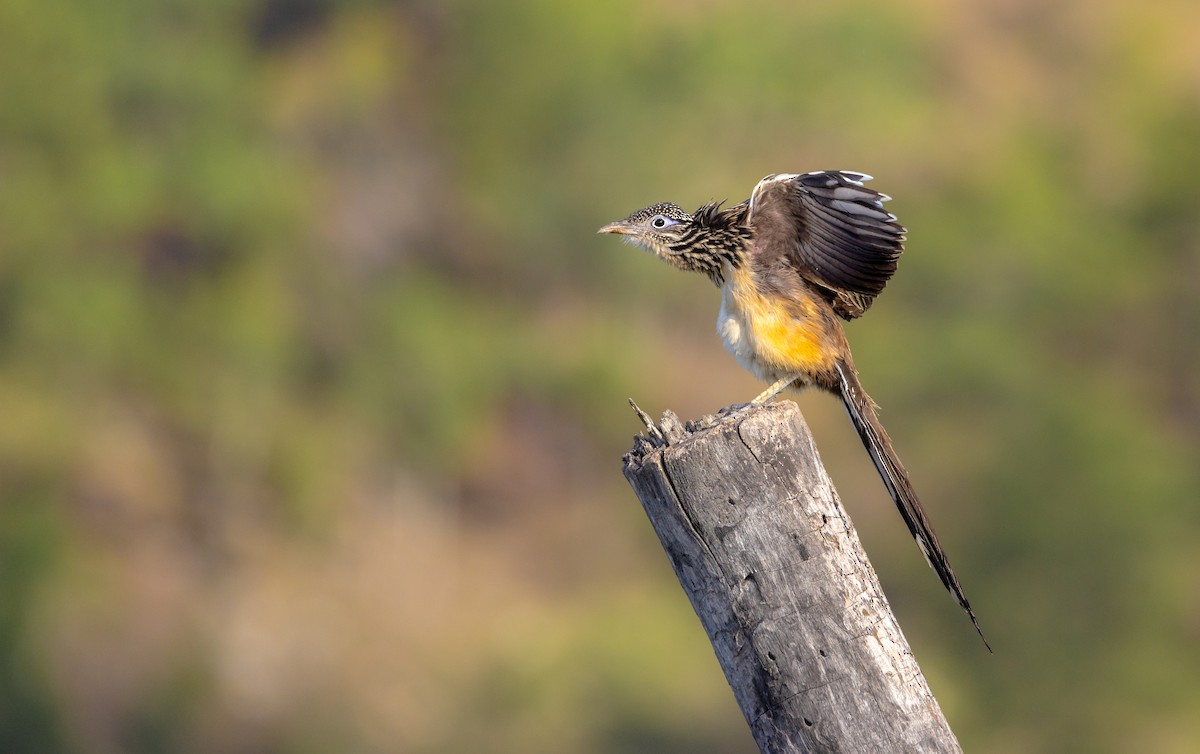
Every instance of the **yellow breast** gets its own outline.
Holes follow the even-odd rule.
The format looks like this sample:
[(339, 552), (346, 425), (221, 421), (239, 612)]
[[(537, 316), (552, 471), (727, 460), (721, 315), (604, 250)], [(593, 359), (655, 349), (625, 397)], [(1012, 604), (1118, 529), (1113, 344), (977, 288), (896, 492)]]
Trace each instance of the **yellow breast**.
[(793, 374), (808, 374), (830, 369), (836, 356), (836, 349), (831, 341), (826, 318), (821, 315), (820, 305), (806, 289), (786, 298), (764, 296), (759, 290), (751, 271), (743, 267), (729, 272), (722, 287), (722, 305), (718, 320), (718, 330), (727, 348), (744, 367), (762, 379), (771, 381)]

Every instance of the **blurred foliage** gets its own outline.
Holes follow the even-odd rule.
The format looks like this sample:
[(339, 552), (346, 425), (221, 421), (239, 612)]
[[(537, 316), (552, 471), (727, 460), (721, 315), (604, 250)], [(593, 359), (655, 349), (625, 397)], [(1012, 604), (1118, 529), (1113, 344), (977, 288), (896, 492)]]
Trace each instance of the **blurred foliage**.
[(712, 337), (712, 288), (592, 234), (597, 226), (653, 201), (740, 200), (764, 173), (839, 167), (873, 172), (910, 230), (905, 264), (870, 317), (850, 328), (857, 355), (998, 653), (987, 657), (914, 551), (845, 426), (823, 397), (801, 398), (912, 644), (966, 750), (985, 752), (1193, 752), (1200, 741), (1200, 282), (1200, 58), (1193, 38), (1200, 10), (1187, 2), (788, 3), (289, 0), (0, 3), (0, 667), (0, 751), (729, 752), (753, 747), (710, 650), (617, 468), (635, 426), (623, 399), (696, 415), (756, 392)]

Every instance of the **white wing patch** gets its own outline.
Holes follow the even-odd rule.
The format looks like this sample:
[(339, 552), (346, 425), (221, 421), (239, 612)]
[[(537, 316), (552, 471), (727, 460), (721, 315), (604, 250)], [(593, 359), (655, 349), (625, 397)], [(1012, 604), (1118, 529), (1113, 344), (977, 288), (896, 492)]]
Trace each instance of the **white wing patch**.
[[(874, 180), (873, 176), (857, 171), (836, 171), (852, 183), (861, 186), (864, 182)], [(811, 175), (820, 175), (823, 171), (816, 171), (808, 174)]]

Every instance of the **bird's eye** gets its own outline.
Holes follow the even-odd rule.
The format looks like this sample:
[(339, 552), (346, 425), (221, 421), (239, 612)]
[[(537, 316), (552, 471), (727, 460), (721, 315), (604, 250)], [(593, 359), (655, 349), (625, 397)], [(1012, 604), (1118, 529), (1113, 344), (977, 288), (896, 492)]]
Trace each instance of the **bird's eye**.
[(677, 224), (677, 221), (671, 219), (661, 214), (655, 216), (651, 221), (652, 228), (661, 229)]

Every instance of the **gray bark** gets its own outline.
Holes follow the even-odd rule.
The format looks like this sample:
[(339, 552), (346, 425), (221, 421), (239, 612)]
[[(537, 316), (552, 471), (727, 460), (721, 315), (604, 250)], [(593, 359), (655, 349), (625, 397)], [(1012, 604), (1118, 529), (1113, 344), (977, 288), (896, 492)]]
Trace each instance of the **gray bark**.
[(658, 427), (635, 406), (648, 429), (625, 458), (624, 473), (638, 496), (708, 636), (755, 739), (763, 752), (961, 752), (902, 634), (849, 519), (821, 463), (811, 435), (796, 404), (786, 400), (685, 427), (669, 412)]

